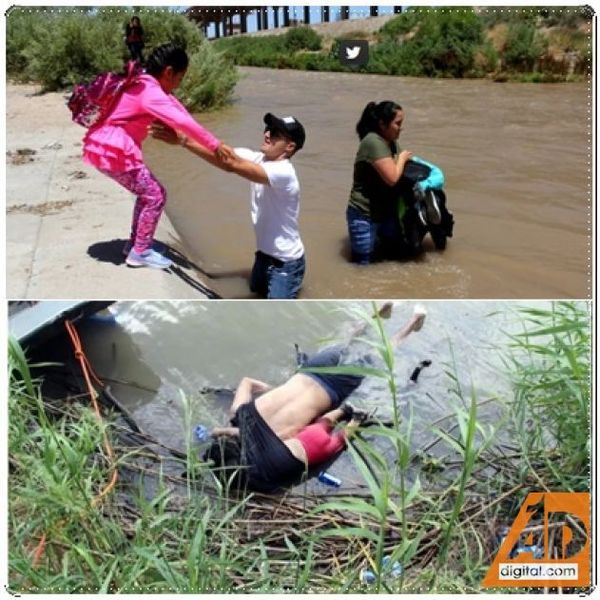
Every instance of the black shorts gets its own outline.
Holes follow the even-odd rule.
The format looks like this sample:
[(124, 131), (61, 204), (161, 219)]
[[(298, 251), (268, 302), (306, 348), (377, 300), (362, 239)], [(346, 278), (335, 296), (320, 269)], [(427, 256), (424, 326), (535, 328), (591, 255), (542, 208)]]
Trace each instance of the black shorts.
[(332, 409), (338, 408), (342, 401), (346, 399), (363, 381), (365, 375), (356, 375), (336, 373), (317, 373), (303, 370), (312, 367), (360, 366), (373, 366), (372, 358), (367, 354), (360, 357), (347, 363), (344, 362), (346, 355), (347, 346), (341, 345), (337, 345), (325, 349), (307, 358), (301, 365), (302, 373), (310, 377), (319, 383), (327, 392), (331, 400), (331, 405)]
[(253, 401), (239, 407), (235, 416), (238, 427), (241, 446), (241, 463), (245, 470), (249, 489), (261, 492), (272, 492), (282, 487), (299, 484), (306, 469), (304, 463), (293, 456), (289, 449), (273, 431), (258, 412)]

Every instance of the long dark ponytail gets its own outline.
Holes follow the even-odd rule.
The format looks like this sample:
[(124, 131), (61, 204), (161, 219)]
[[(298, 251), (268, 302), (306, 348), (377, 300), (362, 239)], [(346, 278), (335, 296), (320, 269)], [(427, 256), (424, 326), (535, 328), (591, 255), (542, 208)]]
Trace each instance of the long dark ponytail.
[(380, 132), (380, 123), (387, 125), (394, 119), (398, 110), (402, 110), (402, 107), (393, 101), (383, 101), (379, 103), (369, 102), (364, 109), (360, 119), (356, 126), (356, 131), (361, 141), (369, 132)]

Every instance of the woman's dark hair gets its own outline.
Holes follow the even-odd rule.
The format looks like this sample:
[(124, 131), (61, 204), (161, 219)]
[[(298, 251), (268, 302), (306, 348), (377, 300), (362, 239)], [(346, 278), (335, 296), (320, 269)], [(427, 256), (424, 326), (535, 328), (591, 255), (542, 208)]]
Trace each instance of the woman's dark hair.
[(138, 16), (132, 16), (130, 20), (130, 24), (133, 25), (133, 22), (136, 21), (138, 26), (141, 26), (141, 22)]
[(152, 53), (146, 61), (146, 72), (152, 76), (159, 77), (166, 67), (172, 67), (175, 73), (179, 73), (187, 69), (189, 61), (186, 51), (172, 43), (166, 43), (154, 49)]
[(383, 101), (379, 103), (371, 102), (367, 104), (356, 127), (356, 131), (361, 141), (369, 132), (375, 132), (379, 133), (380, 129), (380, 122), (387, 126), (395, 117), (398, 110), (402, 110), (402, 107), (393, 101)]
[(241, 447), (239, 439), (226, 436), (217, 436), (212, 442), (203, 455), (203, 461), (213, 463), (211, 468), (215, 471), (219, 479), (224, 483), (231, 482), (234, 488), (241, 488), (245, 486), (246, 480), (243, 467), (241, 465)]

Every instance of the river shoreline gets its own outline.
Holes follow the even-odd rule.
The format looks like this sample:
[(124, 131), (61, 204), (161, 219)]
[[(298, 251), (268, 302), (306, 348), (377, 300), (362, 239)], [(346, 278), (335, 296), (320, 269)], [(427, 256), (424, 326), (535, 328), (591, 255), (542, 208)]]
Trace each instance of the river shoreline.
[(85, 130), (71, 122), (63, 93), (40, 93), (37, 86), (7, 83), (6, 192), (6, 251), (7, 297), (13, 299), (66, 298), (72, 299), (145, 298), (205, 298), (214, 296), (210, 286), (186, 259), (186, 249), (167, 212), (161, 218), (156, 238), (174, 250), (177, 268), (172, 272), (126, 268), (121, 250), (128, 235), (132, 206), (131, 195), (81, 161), (81, 141)]
[[(589, 298), (590, 278), (585, 259), (591, 243), (588, 224), (592, 201), (585, 180), (590, 131), (585, 121), (587, 88), (583, 85), (547, 86), (468, 80), (457, 81), (245, 68), (236, 89), (236, 100), (224, 110), (197, 116), (201, 123), (231, 145), (258, 148), (262, 135), (262, 117), (266, 111), (299, 116), (308, 131), (307, 146), (294, 159), (303, 189), (300, 228), (307, 252), (307, 273), (300, 298)], [(121, 254), (131, 219), (131, 196), (111, 181), (84, 164), (80, 157), (83, 129), (72, 124), (62, 93), (39, 94), (36, 86), (7, 84), (7, 297), (17, 299), (205, 298), (214, 294), (226, 298), (253, 298), (247, 287), (255, 243), (249, 212), (248, 182), (210, 167), (188, 152), (149, 139), (145, 148), (146, 162), (169, 191), (167, 213), (161, 218), (156, 238), (172, 247), (180, 259), (177, 273), (126, 269)], [(428, 248), (418, 260), (379, 263), (362, 270), (349, 263), (344, 215), (356, 142), (352, 125), (366, 102), (379, 97), (383, 88), (390, 97), (398, 98), (406, 108), (409, 124), (401, 139), (402, 145), (442, 167), (447, 177), (449, 205), (457, 221), (456, 236), (443, 254)], [(559, 157), (548, 142), (559, 138), (569, 150), (568, 160)], [(548, 101), (566, 117), (556, 122), (545, 119)], [(320, 109), (330, 101), (338, 107), (334, 112)], [(450, 96), (460, 107), (459, 111), (447, 101)]]

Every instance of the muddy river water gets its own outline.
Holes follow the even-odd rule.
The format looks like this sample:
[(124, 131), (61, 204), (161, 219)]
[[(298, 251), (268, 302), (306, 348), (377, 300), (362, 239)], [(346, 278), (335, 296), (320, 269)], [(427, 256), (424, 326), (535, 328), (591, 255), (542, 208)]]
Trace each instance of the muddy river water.
[[(79, 326), (86, 354), (101, 378), (110, 384), (112, 392), (129, 410), (140, 427), (170, 447), (185, 449), (185, 436), (197, 423), (209, 427), (227, 423), (228, 400), (209, 392), (216, 388), (234, 389), (242, 376), (251, 376), (275, 385), (281, 383), (296, 370), (294, 343), (309, 353), (342, 336), (356, 320), (355, 309), (373, 310), (370, 302), (189, 302), (146, 301), (142, 302), (120, 302), (110, 307), (113, 318), (91, 319)], [(452, 414), (461, 401), (452, 390), (456, 385), (451, 373), (469, 401), (472, 388), (481, 405), (479, 417), (483, 422), (497, 422), (501, 402), (510, 398), (509, 387), (497, 347), (506, 347), (505, 332), (515, 332), (519, 326), (514, 311), (517, 305), (500, 302), (445, 302), (423, 301), (429, 315), (422, 330), (409, 336), (395, 352), (394, 372), (399, 390), (399, 410), (405, 420), (412, 404), (415, 422), (413, 450), (423, 449), (433, 438), (432, 423)], [(384, 420), (392, 418), (391, 394), (385, 380), (370, 377), (350, 396), (353, 403), (364, 408), (377, 409), (377, 415)], [(415, 304), (408, 301), (397, 301), (390, 320), (383, 321), (388, 335), (398, 330), (412, 314)], [(336, 472), (351, 475), (350, 457), (345, 454), (334, 466)], [(413, 369), (423, 360), (431, 360), (431, 366), (422, 370), (416, 384), (409, 381)], [(185, 422), (185, 402), (189, 403), (191, 419)], [(440, 444), (434, 449), (443, 455), (449, 451)], [(448, 421), (440, 421), (440, 427), (448, 427)], [(535, 305), (548, 305), (538, 300)]]
[[(306, 247), (307, 273), (301, 298), (589, 298), (590, 202), (590, 130), (587, 83), (555, 84), (496, 83), (483, 80), (441, 80), (244, 68), (232, 105), (219, 113), (198, 116), (199, 120), (231, 145), (258, 148), (262, 138), (262, 116), (267, 111), (298, 116), (307, 130), (307, 146), (294, 158), (302, 188), (300, 229)], [(403, 147), (441, 166), (446, 175), (449, 205), (456, 218), (455, 235), (443, 253), (431, 248), (417, 260), (386, 262), (361, 269), (349, 263), (345, 213), (357, 143), (354, 126), (367, 101), (393, 99), (405, 107), (406, 120), (400, 140)], [(225, 297), (250, 298), (246, 281), (253, 257), (254, 237), (249, 215), (249, 183), (210, 167), (188, 152), (151, 140), (145, 149), (149, 162), (169, 191), (168, 212), (191, 252), (194, 260), (211, 278), (211, 284)]]

